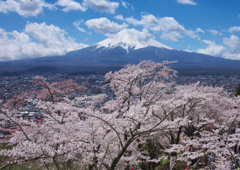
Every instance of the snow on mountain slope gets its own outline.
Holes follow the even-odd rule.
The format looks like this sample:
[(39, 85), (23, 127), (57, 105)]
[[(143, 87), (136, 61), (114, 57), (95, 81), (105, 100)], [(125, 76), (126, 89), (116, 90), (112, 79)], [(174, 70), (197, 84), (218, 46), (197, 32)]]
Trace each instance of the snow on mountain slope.
[(117, 47), (121, 47), (127, 51), (127, 53), (129, 49), (134, 49), (134, 50), (150, 46), (153, 46), (161, 48), (172, 49), (172, 48), (158, 42), (150, 38), (151, 34), (145, 29), (143, 29), (141, 33), (140, 31), (133, 29), (125, 29), (114, 35), (113, 35), (106, 39), (96, 44), (97, 45), (96, 49), (99, 48), (104, 47), (104, 49), (111, 49)]

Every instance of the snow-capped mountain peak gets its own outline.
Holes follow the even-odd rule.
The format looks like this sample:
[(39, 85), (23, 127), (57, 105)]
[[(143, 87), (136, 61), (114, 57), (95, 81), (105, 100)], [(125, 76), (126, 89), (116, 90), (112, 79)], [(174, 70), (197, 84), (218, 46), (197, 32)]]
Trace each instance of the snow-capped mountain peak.
[(163, 48), (172, 49), (172, 48), (160, 43), (157, 41), (150, 38), (151, 34), (145, 29), (143, 29), (141, 33), (140, 31), (133, 29), (124, 29), (115, 35), (111, 36), (108, 38), (96, 44), (98, 49), (99, 48), (103, 47), (106, 49), (111, 49), (117, 47), (121, 47), (124, 49), (128, 52), (129, 49), (138, 49), (150, 46), (154, 46), (156, 47)]

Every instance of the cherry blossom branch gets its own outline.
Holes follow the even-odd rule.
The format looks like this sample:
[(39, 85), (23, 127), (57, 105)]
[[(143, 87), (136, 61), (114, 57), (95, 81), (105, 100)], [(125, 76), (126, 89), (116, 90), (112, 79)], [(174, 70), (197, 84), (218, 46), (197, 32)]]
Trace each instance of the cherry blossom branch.
[(32, 141), (31, 140), (25, 132), (20, 124), (19, 124), (15, 121), (9, 116), (4, 112), (0, 110), (1, 113), (3, 114), (10, 120), (19, 127), (21, 131), (24, 135), (28, 141)]
[[(28, 160), (21, 161), (21, 163), (24, 163), (37, 160), (39, 159), (43, 159), (45, 158), (41, 156), (45, 156), (43, 155), (45, 154), (41, 155), (32, 159), (28, 159)], [(11, 162), (13, 163), (6, 164), (1, 167), (0, 166), (0, 170), (1, 170), (7, 167), (12, 165), (19, 164), (19, 161), (15, 161), (17, 162)], [(47, 158), (47, 157), (46, 156), (46, 158)]]
[(102, 121), (110, 127), (116, 134), (119, 140), (121, 147), (123, 147), (123, 144), (120, 137), (118, 132), (117, 131), (110, 123), (99, 117), (94, 115), (89, 115), (96, 118)]

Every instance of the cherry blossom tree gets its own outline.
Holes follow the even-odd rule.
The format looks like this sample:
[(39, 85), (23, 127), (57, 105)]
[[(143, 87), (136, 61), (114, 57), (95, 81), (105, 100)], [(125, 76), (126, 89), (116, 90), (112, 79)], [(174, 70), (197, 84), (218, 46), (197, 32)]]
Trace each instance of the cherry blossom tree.
[[(106, 80), (111, 80), (109, 84), (116, 98), (111, 100), (107, 95), (103, 94), (88, 96), (79, 95), (70, 99), (69, 94), (76, 94), (86, 89), (71, 81), (49, 83), (42, 77), (36, 77), (36, 81), (41, 87), (40, 91), (25, 93), (12, 99), (5, 103), (1, 103), (0, 109), (1, 115), (19, 127), (20, 131), (16, 132), (8, 143), (15, 146), (9, 150), (1, 150), (0, 155), (7, 156), (11, 159), (4, 167), (14, 164), (38, 160), (47, 169), (61, 169), (72, 169), (72, 165), (86, 169), (105, 169), (110, 170), (137, 165), (143, 160), (147, 162), (160, 162), (161, 157), (151, 157), (149, 151), (143, 148), (152, 140), (159, 145), (161, 149), (172, 156), (177, 156), (177, 160), (188, 162), (195, 159), (198, 161), (193, 165), (194, 169), (210, 151), (215, 153), (223, 162), (226, 155), (232, 155), (233, 163), (238, 158), (233, 149), (239, 146), (238, 134), (231, 131), (234, 127), (238, 133), (237, 125), (240, 120), (238, 114), (239, 98), (229, 96), (222, 88), (204, 87), (197, 84), (178, 86), (170, 79), (178, 73), (168, 67), (172, 62), (155, 63), (150, 61), (143, 61), (136, 65), (128, 65), (116, 72), (106, 74)], [(45, 115), (45, 121), (41, 123), (31, 122), (12, 116), (18, 112), (16, 108), (23, 106), (26, 102), (30, 102)], [(83, 107), (78, 107), (80, 103)]]
[[(72, 148), (68, 149), (69, 145), (71, 139), (66, 137), (68, 132), (65, 128), (69, 125), (64, 123), (66, 119), (70, 119), (70, 115), (76, 113), (73, 109), (70, 104), (71, 101), (68, 97), (69, 94), (77, 92), (82, 92), (86, 88), (75, 83), (70, 80), (69, 81), (50, 83), (46, 82), (43, 77), (36, 77), (35, 82), (41, 86), (40, 91), (30, 92), (32, 91), (24, 92), (19, 95), (15, 96), (11, 99), (5, 103), (2, 103), (0, 109), (1, 116), (2, 116), (20, 129), (20, 131), (15, 132), (13, 137), (9, 140), (9, 145), (17, 145), (11, 150), (2, 150), (1, 153), (2, 155), (10, 157), (12, 161), (2, 167), (3, 168), (10, 165), (15, 164), (19, 164), (36, 160), (40, 160), (45, 167), (49, 169), (48, 165), (53, 162), (58, 170), (59, 169), (57, 160), (59, 156), (65, 156), (71, 149), (75, 149), (79, 146), (75, 146), (76, 148)], [(37, 124), (36, 122), (30, 122), (26, 120), (16, 118), (14, 115), (18, 112), (16, 108), (21, 108), (27, 105), (29, 103), (33, 103), (36, 109), (43, 112), (46, 118), (45, 122), (41, 124)], [(65, 150), (61, 149), (62, 145), (65, 145)], [(62, 160), (65, 157), (61, 157)], [(69, 112), (73, 111), (72, 113)]]
[[(223, 88), (202, 87), (195, 83), (195, 86), (191, 85), (187, 86), (182, 86), (176, 87), (180, 90), (178, 93), (179, 97), (176, 96), (172, 98), (180, 103), (184, 100), (190, 101), (188, 105), (184, 105), (178, 113), (181, 115), (175, 114), (176, 118), (169, 124), (168, 131), (169, 131), (176, 136), (172, 138), (178, 139), (177, 142), (170, 142), (171, 146), (166, 151), (170, 153), (178, 153), (178, 160), (184, 161), (190, 164), (195, 159), (195, 163), (191, 167), (196, 170), (200, 163), (210, 155), (208, 154), (213, 154), (222, 161), (221, 167), (224, 169), (230, 164), (237, 164), (237, 159), (239, 159), (238, 150), (240, 137), (239, 133), (234, 133), (239, 131), (238, 121), (240, 123), (239, 114), (240, 97), (230, 97), (230, 95), (223, 91)], [(181, 131), (183, 133), (180, 140), (179, 135)], [(227, 158), (231, 155), (231, 159)], [(186, 94), (187, 95), (181, 94), (181, 92)]]

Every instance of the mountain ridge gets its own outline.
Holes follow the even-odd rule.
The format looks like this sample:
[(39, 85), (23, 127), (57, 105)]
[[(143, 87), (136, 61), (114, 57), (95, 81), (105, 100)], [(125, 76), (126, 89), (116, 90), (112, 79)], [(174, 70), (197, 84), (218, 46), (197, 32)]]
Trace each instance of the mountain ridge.
[(131, 30), (121, 32), (98, 43), (88, 47), (74, 51), (69, 52), (63, 56), (53, 56), (20, 60), (0, 62), (0, 71), (9, 70), (15, 70), (20, 69), (25, 70), (34, 67), (38, 67), (42, 66), (47, 67), (54, 67), (60, 70), (62, 69), (69, 70), (74, 70), (86, 68), (120, 68), (127, 64), (137, 64), (143, 60), (150, 60), (155, 62), (170, 61), (179, 61), (169, 66), (172, 68), (178, 70), (193, 70), (191, 71), (202, 70), (200, 71), (208, 70), (212, 71), (219, 70), (231, 70), (240, 74), (240, 61), (226, 59), (193, 52), (190, 52), (178, 50), (172, 48), (164, 45), (158, 42), (152, 45), (151, 42), (155, 42), (147, 33), (142, 36), (140, 31), (133, 33), (135, 29), (129, 29)]

